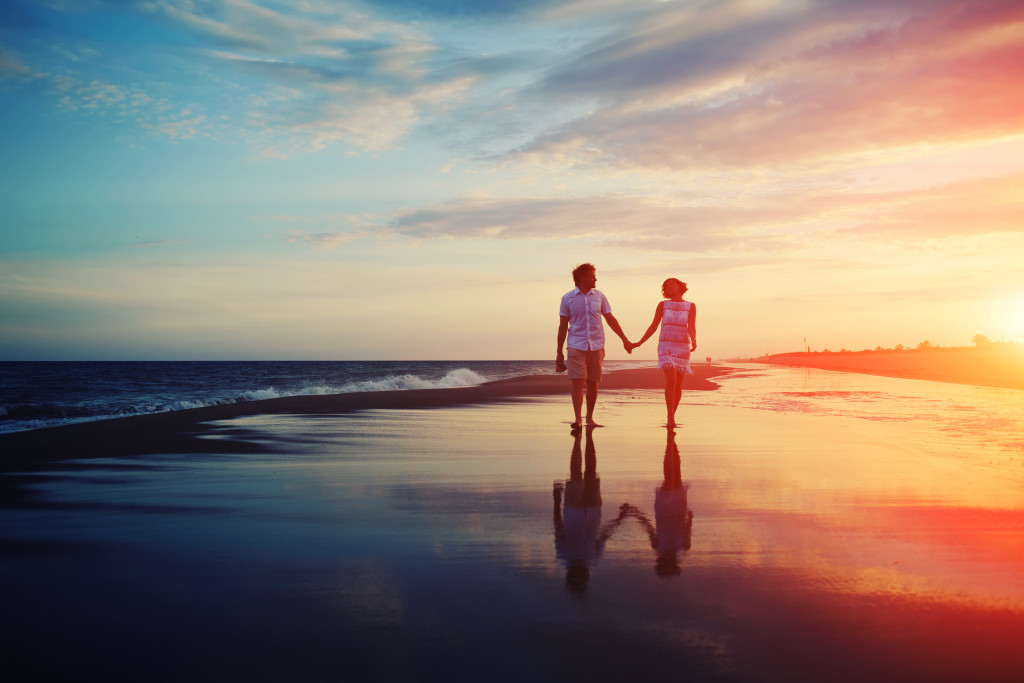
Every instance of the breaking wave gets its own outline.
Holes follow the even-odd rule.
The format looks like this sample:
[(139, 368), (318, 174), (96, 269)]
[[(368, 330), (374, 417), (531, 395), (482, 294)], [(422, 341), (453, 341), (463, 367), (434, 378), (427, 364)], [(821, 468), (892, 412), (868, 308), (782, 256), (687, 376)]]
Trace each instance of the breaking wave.
[(205, 395), (191, 395), (182, 397), (162, 396), (151, 394), (124, 396), (118, 401), (85, 401), (76, 403), (52, 402), (18, 402), (0, 405), (0, 432), (20, 431), (71, 423), (181, 410), (294, 396), (303, 396), (425, 389), (441, 389), (473, 386), (486, 382), (487, 378), (467, 368), (457, 368), (449, 371), (437, 379), (426, 379), (414, 374), (389, 374), (373, 379), (347, 381), (338, 385), (325, 382), (284, 383), (280, 386), (263, 386), (258, 388), (232, 391), (210, 389)]

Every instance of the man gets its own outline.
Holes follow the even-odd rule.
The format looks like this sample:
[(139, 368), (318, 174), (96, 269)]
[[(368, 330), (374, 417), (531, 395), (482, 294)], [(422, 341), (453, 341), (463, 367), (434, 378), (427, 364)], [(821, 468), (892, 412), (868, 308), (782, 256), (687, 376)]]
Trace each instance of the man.
[[(605, 336), (601, 317), (607, 321), (609, 326), (622, 340), (627, 353), (631, 353), (630, 344), (613, 314), (606, 296), (596, 289), (596, 267), (589, 263), (584, 263), (572, 271), (576, 288), (563, 296), (560, 303), (556, 363), (556, 372), (568, 371), (575, 417), (571, 431), (581, 430), (583, 423), (581, 414), (585, 394), (587, 408), (586, 423), (588, 428), (602, 426), (595, 422), (593, 415), (603, 368)], [(563, 354), (563, 347), (568, 340), (568, 359)]]

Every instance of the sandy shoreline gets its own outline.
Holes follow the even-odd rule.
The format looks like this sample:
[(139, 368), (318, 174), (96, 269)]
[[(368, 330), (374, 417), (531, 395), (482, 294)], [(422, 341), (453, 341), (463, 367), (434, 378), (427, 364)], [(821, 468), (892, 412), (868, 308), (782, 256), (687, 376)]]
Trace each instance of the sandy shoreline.
[[(261, 414), (325, 415), (346, 413), (358, 410), (431, 408), (525, 400), (532, 396), (568, 395), (569, 383), (565, 375), (552, 374), (528, 376), (490, 382), (470, 387), (353, 393), (311, 396), (295, 396), (88, 422), (0, 435), (0, 471), (29, 469), (55, 460), (165, 453), (236, 452), (242, 446), (230, 440), (219, 442), (199, 438), (210, 429), (205, 423)], [(657, 368), (624, 370), (607, 373), (602, 382), (602, 390), (629, 389), (661, 389), (664, 379)], [(717, 389), (714, 378), (732, 371), (722, 366), (694, 365), (694, 375), (687, 378), (685, 387), (688, 391)]]
[(1003, 388), (1024, 389), (1024, 349), (1011, 347), (1007, 348), (981, 349), (941, 349), (926, 351), (910, 351), (887, 353), (782, 354), (753, 359), (747, 362), (796, 367), (808, 367), (843, 372), (849, 372), (907, 379), (914, 379)]

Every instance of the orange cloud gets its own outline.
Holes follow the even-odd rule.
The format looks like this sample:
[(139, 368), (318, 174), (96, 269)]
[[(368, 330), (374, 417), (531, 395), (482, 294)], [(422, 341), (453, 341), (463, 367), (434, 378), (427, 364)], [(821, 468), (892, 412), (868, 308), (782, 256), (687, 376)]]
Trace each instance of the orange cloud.
[(958, 2), (822, 3), (799, 15), (744, 17), (729, 27), (716, 23), (700, 34), (701, 16), (687, 16), (692, 25), (673, 20), (673, 13), (692, 12), (692, 8), (667, 9), (662, 28), (635, 27), (635, 34), (608, 41), (552, 75), (544, 87), (547, 95), (589, 96), (607, 103), (593, 113), (531, 142), (520, 151), (525, 154), (560, 154), (626, 166), (687, 169), (708, 165), (746, 166), (834, 162), (840, 159), (876, 159), (887, 150), (994, 138), (1024, 131), (1024, 90), (1018, 86), (1024, 67), (1024, 4), (1012, 1), (971, 3)]

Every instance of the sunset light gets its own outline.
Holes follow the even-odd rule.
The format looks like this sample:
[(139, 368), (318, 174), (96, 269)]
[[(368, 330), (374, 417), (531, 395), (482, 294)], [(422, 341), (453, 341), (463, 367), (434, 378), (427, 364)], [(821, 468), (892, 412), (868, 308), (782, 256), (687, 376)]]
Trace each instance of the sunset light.
[[(0, 190), (4, 246), (0, 259), (0, 358), (546, 358), (550, 353), (555, 304), (577, 262), (595, 262), (618, 319), (631, 331), (644, 328), (664, 277), (685, 278), (706, 317), (702, 348), (717, 358), (796, 350), (805, 335), (827, 348), (870, 348), (930, 340), (942, 346), (967, 345), (976, 333), (1009, 339), (1024, 331), (1017, 305), (1013, 330), (985, 313), (1019, 289), (1024, 223), (1024, 7), (1018, 2), (652, 2), (383, 2), (289, 3), (270, 0), (72, 4), (11, 0), (0, 30), (0, 129), (5, 153)], [(515, 290), (514, 302), (492, 317), (494, 286)]]
[(617, 683), (671, 680), (725, 683), (1007, 683), (1024, 677), (1024, 0), (0, 0), (0, 599), (4, 680), (126, 682)]

